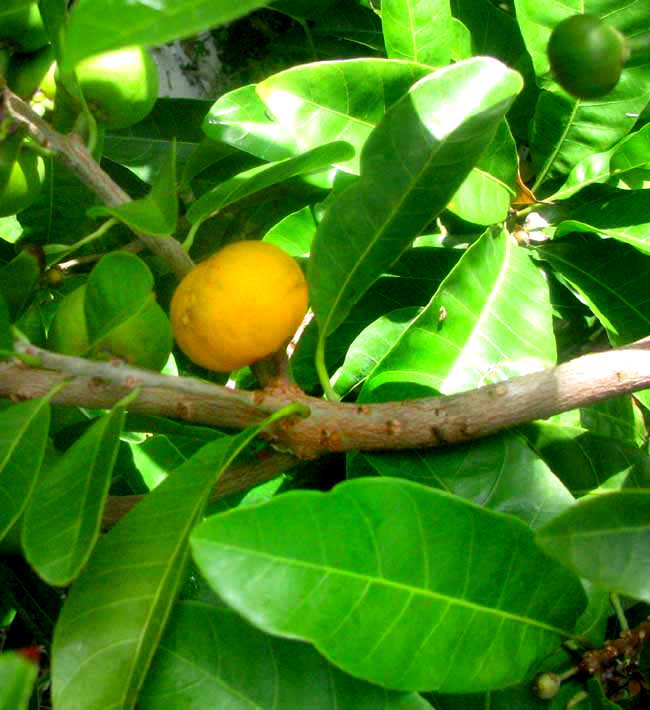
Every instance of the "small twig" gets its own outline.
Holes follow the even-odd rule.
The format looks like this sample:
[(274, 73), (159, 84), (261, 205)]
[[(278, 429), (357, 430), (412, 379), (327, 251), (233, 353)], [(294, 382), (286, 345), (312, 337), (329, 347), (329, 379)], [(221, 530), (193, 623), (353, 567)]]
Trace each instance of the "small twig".
[[(16, 123), (26, 128), (33, 139), (42, 146), (56, 154), (68, 168), (108, 206), (116, 207), (130, 201), (129, 195), (106, 174), (92, 156), (77, 134), (64, 135), (56, 131), (45, 121), (25, 102), (6, 88), (2, 93), (2, 101), (6, 114)], [(133, 230), (139, 238), (155, 255), (162, 257), (180, 279), (193, 267), (193, 262), (177, 240), (172, 237), (157, 237)]]

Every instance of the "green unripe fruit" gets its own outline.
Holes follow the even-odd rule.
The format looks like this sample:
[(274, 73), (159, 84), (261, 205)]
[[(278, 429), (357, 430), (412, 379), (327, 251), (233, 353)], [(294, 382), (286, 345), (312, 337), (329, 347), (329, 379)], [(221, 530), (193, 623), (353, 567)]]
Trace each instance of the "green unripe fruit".
[(158, 73), (157, 66), (148, 52), (143, 47), (131, 47), (91, 57), (81, 61), (76, 68), (78, 80), (89, 107), (99, 122), (105, 124), (108, 129), (119, 129), (126, 128), (140, 121), (150, 113), (158, 96)]
[(559, 84), (568, 92), (578, 98), (587, 99), (598, 98), (610, 92), (618, 83), (625, 63), (629, 57), (629, 51), (625, 38), (619, 31), (596, 16), (588, 15), (575, 15), (559, 23), (552, 32), (547, 49), (551, 68)]
[(32, 150), (22, 149), (11, 167), (8, 179), (0, 195), (0, 218), (15, 214), (27, 208), (35, 201), (39, 194), (42, 186), (45, 174), (45, 167), (42, 158)]
[(10, 88), (19, 96), (24, 99), (30, 99), (41, 86), (54, 63), (54, 49), (48, 46), (31, 55), (14, 54), (10, 61), (7, 81)]
[(48, 43), (48, 37), (46, 33), (37, 3), (32, 1), (28, 3), (23, 0), (3, 0), (3, 7), (0, 11), (0, 40), (11, 45), (21, 52), (30, 53), (42, 48)]

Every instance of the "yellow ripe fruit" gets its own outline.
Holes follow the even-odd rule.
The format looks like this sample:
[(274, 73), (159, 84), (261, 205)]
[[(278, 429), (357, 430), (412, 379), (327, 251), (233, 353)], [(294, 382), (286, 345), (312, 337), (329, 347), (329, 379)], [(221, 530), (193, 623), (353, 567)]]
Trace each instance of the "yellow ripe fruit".
[(204, 368), (220, 372), (228, 372), (243, 367), (270, 355), (280, 349), (295, 332), (302, 321), (308, 307), (308, 291), (306, 281), (298, 264), (280, 248), (269, 243), (254, 241), (243, 241), (230, 244), (199, 264), (181, 281), (172, 298), (170, 318), (174, 335), (179, 346), (192, 361)]

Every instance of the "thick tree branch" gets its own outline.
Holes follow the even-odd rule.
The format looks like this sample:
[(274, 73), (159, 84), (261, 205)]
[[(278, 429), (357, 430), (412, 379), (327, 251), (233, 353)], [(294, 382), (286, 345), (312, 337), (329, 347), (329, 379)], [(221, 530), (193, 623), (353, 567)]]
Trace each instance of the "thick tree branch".
[(293, 401), (302, 401), (310, 407), (310, 417), (282, 420), (267, 434), (280, 447), (301, 458), (315, 458), (326, 453), (359, 450), (389, 450), (431, 447), (468, 441), (523, 423), (650, 387), (650, 337), (627, 346), (583, 356), (553, 368), (454, 395), (375, 404), (338, 403), (307, 396), (295, 387), (280, 387), (254, 392), (237, 391), (185, 378), (172, 378), (145, 371), (48, 353), (31, 346), (18, 346), (24, 351), (36, 356), (45, 367), (56, 368), (58, 372), (8, 361), (0, 365), (0, 396), (19, 400), (43, 395), (70, 373), (66, 387), (53, 398), (56, 405), (109, 408), (137, 386), (140, 394), (129, 407), (131, 411), (167, 417), (229, 429), (239, 429), (259, 422), (266, 416)]
[[(8, 116), (17, 124), (25, 127), (36, 142), (55, 153), (68, 168), (108, 206), (115, 207), (130, 201), (130, 196), (106, 174), (92, 157), (80, 138), (76, 134), (64, 135), (55, 130), (29, 107), (27, 103), (5, 88), (2, 94), (2, 113)], [(136, 232), (138, 237), (150, 251), (164, 259), (176, 275), (181, 279), (193, 266), (193, 262), (177, 240), (172, 237), (158, 237)]]

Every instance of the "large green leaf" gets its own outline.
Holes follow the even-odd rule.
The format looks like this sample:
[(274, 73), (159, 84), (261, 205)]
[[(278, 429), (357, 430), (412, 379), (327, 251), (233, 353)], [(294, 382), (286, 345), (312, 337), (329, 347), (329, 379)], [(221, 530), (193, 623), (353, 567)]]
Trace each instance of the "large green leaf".
[(340, 161), (349, 159), (353, 154), (352, 146), (344, 142), (336, 142), (317, 147), (298, 156), (252, 168), (222, 183), (205, 193), (190, 206), (186, 216), (192, 224), (197, 225), (204, 221), (217, 211), (235, 202), (271, 186), (299, 175), (303, 175), (322, 170)]
[(195, 602), (183, 602), (176, 607), (144, 685), (138, 706), (142, 710), (159, 710), (171, 708), (227, 708), (231, 710), (316, 709), (323, 710), (431, 710), (431, 706), (418, 695), (397, 693), (350, 677), (331, 665), (310, 646), (303, 643), (270, 637), (250, 625), (233, 611)]
[(0, 654), (0, 710), (27, 710), (32, 689), (38, 674), (38, 665), (15, 651)]
[(45, 452), (50, 419), (49, 396), (20, 403), (4, 409), (0, 411), (0, 539), (6, 534), (25, 508), (37, 480)]
[(313, 308), (324, 338), (341, 324), (352, 306), (378, 277), (392, 264), (412, 241), (445, 206), (491, 141), (501, 120), (522, 85), (521, 76), (491, 58), (477, 58), (458, 63), (428, 76), (416, 83), (409, 93), (390, 109), (368, 139), (362, 151), (360, 180), (342, 193), (328, 211), (319, 226), (313, 245), (308, 274)]
[(594, 232), (630, 244), (640, 251), (650, 255), (650, 196), (647, 190), (629, 190), (617, 189), (606, 186), (594, 185), (575, 198), (576, 206), (570, 213), (570, 218), (560, 222), (555, 233), (556, 238), (574, 232)]
[(574, 504), (574, 498), (541, 458), (534, 453), (522, 437), (514, 434), (504, 434), (459, 446), (429, 450), (380, 454), (358, 454), (380, 475), (406, 479), (462, 497), (486, 508), (516, 516), (535, 529)]
[(292, 136), (298, 148), (303, 151), (337, 140), (347, 141), (356, 149), (355, 157), (341, 164), (342, 169), (359, 174), (361, 150), (372, 130), (390, 107), (403, 97), (414, 83), (432, 71), (430, 67), (412, 62), (381, 59), (364, 58), (350, 60), (321, 62), (293, 67), (270, 77), (257, 85), (257, 92), (279, 124)]
[(607, 150), (630, 131), (650, 97), (650, 72), (647, 64), (627, 67), (614, 91), (599, 99), (581, 100), (570, 96), (560, 89), (550, 76), (546, 48), (552, 29), (562, 20), (574, 14), (587, 13), (601, 17), (628, 36), (633, 36), (646, 30), (650, 19), (650, 5), (635, 1), (621, 13), (619, 0), (569, 0), (563, 3), (540, 3), (533, 0), (515, 0), (516, 14), (528, 50), (532, 58), (537, 76), (548, 91), (542, 91), (536, 110), (531, 139), (531, 151), (537, 170), (536, 186), (540, 185), (544, 180), (557, 178), (568, 173), (574, 165), (591, 153)]
[(512, 237), (502, 233), (496, 236), (487, 231), (464, 255), (444, 281), (429, 303), (394, 341), (384, 343), (384, 353), (366, 382), (361, 394), (362, 399), (375, 401), (412, 396), (413, 392), (450, 394), (548, 367), (555, 362), (555, 348), (548, 285), (542, 274)]
[(266, 420), (261, 426), (249, 428), (236, 436), (222, 438), (203, 447), (149, 494), (98, 543), (85, 569), (71, 588), (55, 629), (53, 645), (52, 685), (54, 705), (60, 710), (77, 709), (82, 697), (84, 710), (97, 710), (108, 707), (133, 708), (185, 572), (188, 553), (187, 541), (191, 530), (201, 515), (213, 485), (236, 456), (270, 421)]
[(65, 59), (68, 65), (74, 65), (85, 57), (132, 45), (158, 45), (179, 38), (196, 34), (211, 27), (231, 21), (255, 9), (268, 4), (268, 0), (170, 0), (80, 0), (73, 9), (67, 30)]
[(22, 544), (26, 558), (43, 579), (53, 586), (67, 586), (78, 574), (89, 557), (100, 531), (101, 519), (115, 461), (124, 418), (124, 408), (118, 407), (96, 421), (41, 478), (25, 512), (22, 529)]
[(558, 560), (579, 575), (612, 592), (623, 594), (650, 602), (650, 490), (638, 491), (623, 491), (598, 496), (582, 501), (547, 524), (537, 531), (536, 541), (548, 555)]
[(451, 58), (451, 49), (453, 42), (452, 18), (449, 0), (383, 0), (381, 7), (382, 26), (386, 48), (389, 57), (414, 61), (436, 67), (446, 66)]
[(629, 245), (613, 239), (600, 239), (594, 235), (576, 234), (545, 244), (538, 252), (571, 286), (591, 309), (607, 331), (611, 341), (618, 345), (633, 341), (650, 334), (650, 312), (648, 308), (648, 283), (650, 279), (650, 255), (642, 254)]
[(327, 658), (349, 673), (393, 689), (469, 692), (506, 686), (528, 677), (533, 664), (553, 649), (572, 628), (586, 601), (579, 581), (536, 551), (531, 530), (519, 520), (483, 509), (442, 492), (392, 478), (365, 478), (341, 484), (328, 494), (309, 492), (287, 493), (260, 507), (231, 511), (208, 519), (193, 532), (191, 542), (194, 557), (206, 579), (224, 600), (260, 628), (271, 633), (310, 640)]

